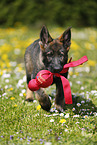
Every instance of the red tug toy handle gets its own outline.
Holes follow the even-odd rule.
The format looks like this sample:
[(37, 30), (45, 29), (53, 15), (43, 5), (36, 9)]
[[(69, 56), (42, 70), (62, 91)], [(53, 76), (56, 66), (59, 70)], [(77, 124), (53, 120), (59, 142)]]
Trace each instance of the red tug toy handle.
[(72, 96), (69, 82), (65, 77), (60, 74), (62, 73), (66, 73), (68, 71), (69, 67), (75, 67), (82, 64), (87, 61), (88, 61), (88, 60), (87, 56), (83, 56), (82, 58), (76, 61), (73, 61), (69, 63), (64, 65), (63, 70), (59, 73), (51, 73), (50, 71), (46, 70), (42, 70), (39, 72), (38, 73), (36, 76), (36, 78), (31, 80), (28, 85), (28, 88), (32, 91), (36, 91), (41, 88), (46, 88), (50, 86), (53, 82), (53, 75), (57, 76), (55, 77), (60, 77), (62, 82), (64, 94), (65, 102), (65, 104), (72, 104)]
[(35, 91), (36, 91), (42, 87), (42, 88), (46, 88), (50, 86), (53, 82), (53, 75), (50, 71), (46, 70), (42, 70), (39, 72), (38, 73), (35, 79), (33, 79), (29, 82), (28, 86), (30, 90)]

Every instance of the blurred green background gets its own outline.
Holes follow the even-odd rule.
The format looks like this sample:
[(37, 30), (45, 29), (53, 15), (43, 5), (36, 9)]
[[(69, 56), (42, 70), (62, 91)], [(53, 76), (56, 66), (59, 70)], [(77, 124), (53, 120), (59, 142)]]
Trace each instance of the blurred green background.
[(49, 25), (55, 24), (59, 26), (66, 26), (71, 25), (74, 27), (96, 27), (97, 25), (97, 0), (55, 0), (0, 0), (0, 26), (6, 27), (10, 27), (15, 26), (18, 24), (40, 26), (44, 24)]

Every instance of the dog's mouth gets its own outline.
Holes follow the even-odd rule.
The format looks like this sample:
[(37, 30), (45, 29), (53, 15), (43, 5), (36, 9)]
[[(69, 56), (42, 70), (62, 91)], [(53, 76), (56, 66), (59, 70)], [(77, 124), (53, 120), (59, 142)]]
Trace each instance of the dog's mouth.
[(60, 73), (62, 70), (63, 69), (54, 69), (53, 73)]
[(62, 70), (62, 68), (55, 66), (57, 67), (51, 68), (48, 69), (48, 70), (53, 73), (60, 73)]

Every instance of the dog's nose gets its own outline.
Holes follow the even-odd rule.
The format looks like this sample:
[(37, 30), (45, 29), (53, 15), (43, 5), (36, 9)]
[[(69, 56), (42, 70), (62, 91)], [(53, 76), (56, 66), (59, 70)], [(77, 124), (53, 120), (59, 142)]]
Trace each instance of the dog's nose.
[(59, 72), (61, 71), (60, 67), (56, 66), (55, 68), (54, 66), (54, 72), (58, 73)]

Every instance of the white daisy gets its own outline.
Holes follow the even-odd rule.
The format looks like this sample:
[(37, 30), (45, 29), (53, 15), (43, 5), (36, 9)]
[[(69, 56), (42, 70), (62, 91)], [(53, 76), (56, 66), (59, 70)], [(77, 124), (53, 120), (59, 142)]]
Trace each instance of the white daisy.
[(50, 122), (54, 122), (54, 119), (51, 119)]
[(65, 118), (69, 118), (69, 114), (68, 112), (65, 116)]
[(79, 103), (77, 103), (77, 106), (80, 107), (82, 105)]
[(64, 116), (64, 113), (60, 113), (60, 116)]

